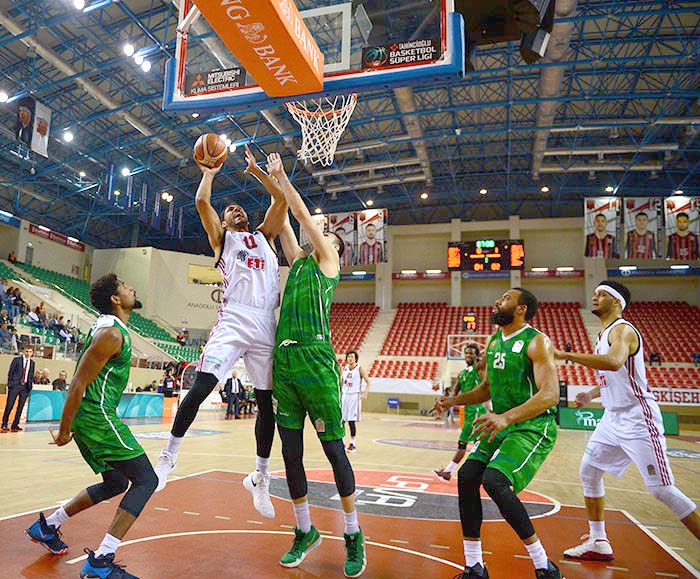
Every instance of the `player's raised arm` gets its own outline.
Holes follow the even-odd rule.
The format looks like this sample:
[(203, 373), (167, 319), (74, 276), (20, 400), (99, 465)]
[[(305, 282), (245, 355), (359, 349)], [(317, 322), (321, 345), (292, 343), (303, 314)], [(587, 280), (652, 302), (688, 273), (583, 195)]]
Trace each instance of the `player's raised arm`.
[(330, 277), (335, 277), (339, 270), (339, 257), (338, 252), (329, 238), (317, 226), (300, 195), (290, 181), (284, 169), (281, 158), (276, 152), (268, 157), (268, 173), (277, 179), (284, 193), (292, 213), (306, 233), (319, 257), (319, 266), (324, 274)]
[(58, 435), (54, 438), (54, 442), (59, 446), (66, 444), (71, 440), (71, 427), (87, 386), (93, 382), (106, 363), (114, 356), (120, 352), (122, 347), (122, 334), (114, 327), (98, 330), (91, 341), (89, 346), (82, 356), (70, 384), (67, 396), (62, 413)]
[(290, 268), (296, 260), (307, 255), (299, 245), (295, 234), (291, 226), (288, 215), (285, 214), (285, 218), (279, 236), (283, 252)]
[(277, 180), (268, 175), (256, 162), (254, 155), (246, 144), (245, 149), (245, 156), (247, 163), (245, 173), (249, 174), (256, 178), (265, 188), (267, 192), (271, 195), (271, 204), (267, 211), (264, 219), (258, 228), (265, 236), (272, 243), (279, 234), (283, 226), (284, 220), (287, 214), (288, 206), (285, 196)]
[(198, 163), (197, 164), (203, 174), (195, 198), (195, 205), (199, 215), (202, 224), (207, 234), (210, 245), (215, 254), (215, 258), (218, 259), (222, 244), (224, 233), (221, 218), (216, 212), (211, 203), (211, 190), (214, 177), (219, 171), (220, 167), (214, 168), (210, 168)]

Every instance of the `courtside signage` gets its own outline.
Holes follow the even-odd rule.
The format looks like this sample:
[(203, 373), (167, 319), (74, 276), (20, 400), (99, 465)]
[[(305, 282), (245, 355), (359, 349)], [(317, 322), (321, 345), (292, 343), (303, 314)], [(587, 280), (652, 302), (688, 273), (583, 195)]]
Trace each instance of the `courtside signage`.
[[(580, 409), (564, 407), (559, 409), (559, 421), (560, 427), (564, 429), (583, 430), (591, 431), (595, 429), (602, 417), (604, 412), (602, 409), (588, 408), (580, 408)], [(679, 432), (677, 414), (672, 412), (662, 412), (665, 434), (670, 435), (677, 435)]]

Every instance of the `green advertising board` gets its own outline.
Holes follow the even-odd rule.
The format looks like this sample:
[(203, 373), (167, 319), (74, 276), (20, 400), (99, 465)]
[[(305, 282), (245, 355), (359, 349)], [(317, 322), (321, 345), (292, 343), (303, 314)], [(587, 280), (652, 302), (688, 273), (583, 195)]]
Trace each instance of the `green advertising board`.
[[(560, 427), (564, 429), (585, 430), (593, 431), (604, 414), (602, 409), (588, 408), (580, 408), (582, 409), (564, 407), (566, 408), (559, 408)], [(677, 414), (672, 412), (661, 412), (666, 435), (678, 435), (679, 431)]]

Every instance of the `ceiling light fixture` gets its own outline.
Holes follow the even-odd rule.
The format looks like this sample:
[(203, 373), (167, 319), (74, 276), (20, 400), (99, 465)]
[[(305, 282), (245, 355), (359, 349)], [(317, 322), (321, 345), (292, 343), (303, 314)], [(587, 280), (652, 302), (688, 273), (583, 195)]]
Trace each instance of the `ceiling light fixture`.
[(199, 117), (201, 115), (197, 112), (194, 112), (191, 114), (192, 118), (196, 118), (195, 119)]
[(479, 191), (479, 192), (481, 195), (485, 195), (489, 192), (488, 191), (486, 188), (481, 188)]
[(63, 138), (65, 142), (71, 142), (74, 138), (74, 136), (72, 132), (68, 130), (65, 130), (63, 134)]
[(545, 185), (541, 187), (541, 192), (544, 193), (548, 193), (550, 191), (549, 187)]
[(146, 73), (148, 73), (151, 69), (152, 65), (151, 65), (150, 61), (145, 60), (141, 65), (142, 70)]
[(134, 57), (135, 64), (140, 66), (144, 61), (144, 57), (143, 56), (139, 54), (135, 54)]
[(428, 193), (425, 192), (420, 195), (421, 200), (422, 199), (427, 199), (428, 197)]
[(315, 212), (316, 214), (320, 214), (322, 213), (322, 209), (320, 207), (316, 207), (318, 208), (315, 208)]
[(0, 91), (0, 103), (4, 103), (8, 101), (9, 97), (8, 93), (4, 91)]
[(612, 193), (614, 191), (614, 187), (610, 185), (609, 185), (605, 187), (605, 192), (610, 193)]
[(129, 57), (133, 56), (134, 52), (135, 52), (135, 48), (131, 43), (127, 42), (123, 47), (123, 51), (125, 55)]
[(126, 177), (130, 175), (131, 172), (129, 168), (125, 167), (124, 166), (121, 170), (121, 172), (122, 176)]
[(84, 171), (80, 171), (79, 173), (79, 177), (83, 178), (86, 177), (86, 173)]
[(115, 197), (119, 197), (121, 193), (120, 190), (114, 190), (114, 192), (113, 192)]
[(83, 9), (85, 6), (85, 1), (83, 0), (74, 0), (73, 5), (74, 3), (74, 7), (78, 10), (83, 10)]
[(374, 205), (374, 201), (372, 199), (368, 199), (366, 203), (368, 207), (369, 205), (370, 207)]
[(683, 195), (684, 191), (682, 189), (678, 189), (674, 191), (674, 195)]

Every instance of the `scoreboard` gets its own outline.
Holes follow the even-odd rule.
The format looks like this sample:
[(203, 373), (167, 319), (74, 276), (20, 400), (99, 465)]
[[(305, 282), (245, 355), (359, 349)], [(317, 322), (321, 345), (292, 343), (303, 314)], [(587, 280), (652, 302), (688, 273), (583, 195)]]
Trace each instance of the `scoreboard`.
[(525, 256), (523, 240), (504, 240), (482, 239), (482, 240), (448, 243), (448, 270), (455, 271), (492, 272), (518, 270), (523, 270)]

